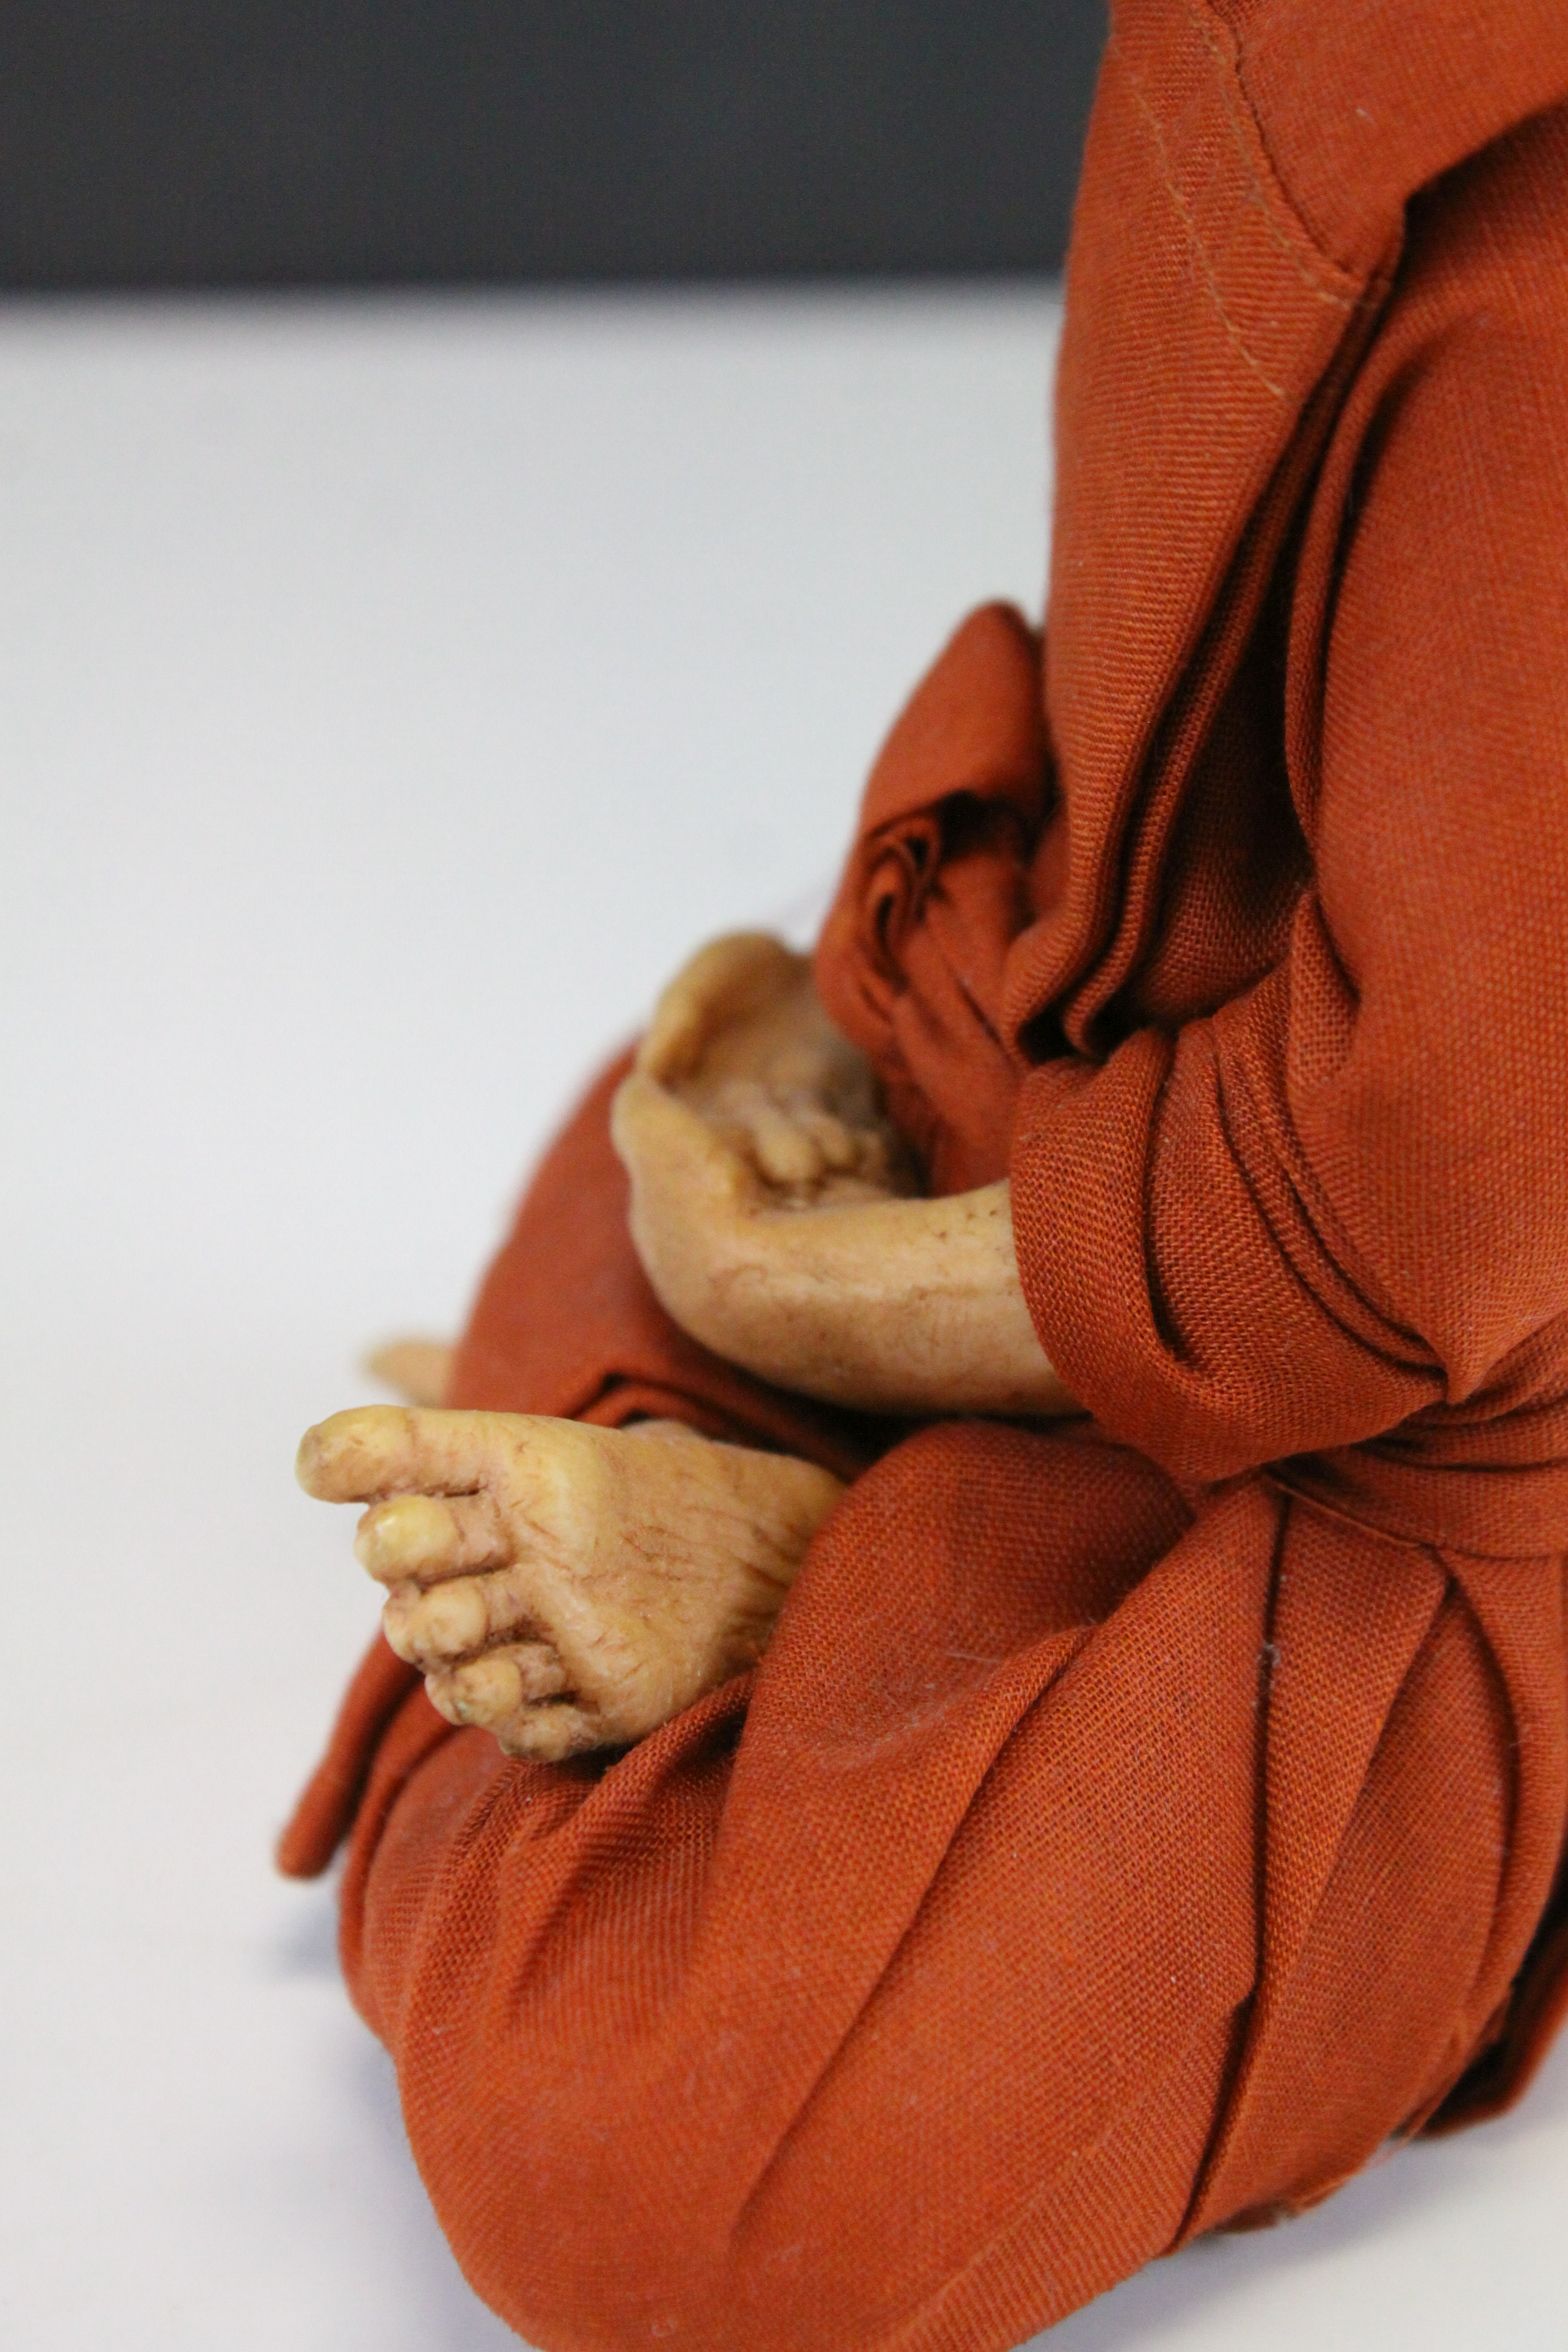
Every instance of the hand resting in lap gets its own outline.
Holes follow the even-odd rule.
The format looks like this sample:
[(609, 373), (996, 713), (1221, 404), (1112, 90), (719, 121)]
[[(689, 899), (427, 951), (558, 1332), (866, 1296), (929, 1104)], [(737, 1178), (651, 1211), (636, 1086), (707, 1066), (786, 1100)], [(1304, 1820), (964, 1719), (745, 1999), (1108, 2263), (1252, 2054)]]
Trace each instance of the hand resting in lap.
[[(668, 1421), (611, 1430), (550, 1418), (427, 1406), (445, 1379), (445, 1351), (407, 1342), (375, 1360), (417, 1405), (339, 1412), (305, 1435), (297, 1475), (314, 1497), (365, 1505), (355, 1549), (387, 1593), (382, 1622), (390, 1647), (424, 1674), (431, 1703), (453, 1723), (488, 1729), (506, 1752), (551, 1761), (640, 1739), (758, 1657), (811, 1540), (843, 1491), (834, 1476), (803, 1460), (710, 1440)], [(805, 960), (771, 939), (745, 934), (704, 948), (667, 989), (614, 1108), (614, 1138), (631, 1177), (631, 1234), (653, 1286), (675, 1321), (721, 1355), (781, 1385), (841, 1404), (892, 1413), (1058, 1413), (1074, 1404), (1038, 1346), (1018, 1282), (1005, 1184), (937, 1201), (914, 1197), (908, 1156), (882, 1111), (871, 1068), (826, 1022)]]
[(703, 949), (668, 989), (614, 1107), (613, 1137), (631, 1179), (631, 1236), (654, 1289), (675, 1321), (718, 1354), (775, 1383), (841, 1405), (894, 1414), (1057, 1414), (1075, 1403), (1039, 1346), (1018, 1278), (1005, 1182), (939, 1200), (914, 1198), (901, 1146), (881, 1115), (870, 1066), (830, 1028), (813, 992), (808, 962), (772, 940), (745, 935)]
[(773, 1205), (803, 1209), (914, 1191), (913, 1173), (899, 1136), (882, 1112), (874, 1075), (865, 1059), (833, 1028), (817, 1000), (808, 960), (766, 934), (734, 934), (711, 942), (693, 957), (663, 992), (638, 1052), (635, 1069), (673, 1093), (747, 1164)]

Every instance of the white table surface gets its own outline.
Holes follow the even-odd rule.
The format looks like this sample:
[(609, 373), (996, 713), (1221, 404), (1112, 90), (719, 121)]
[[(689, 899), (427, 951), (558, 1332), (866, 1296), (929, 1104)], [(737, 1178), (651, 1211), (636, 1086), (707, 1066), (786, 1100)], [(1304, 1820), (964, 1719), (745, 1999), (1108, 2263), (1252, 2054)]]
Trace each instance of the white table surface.
[[(403, 2145), (388, 2063), (349, 2011), (334, 1969), (331, 1892), (273, 1880), (268, 1846), (373, 1615), (343, 1521), (295, 1493), (290, 1452), (307, 1421), (368, 1393), (354, 1354), (377, 1334), (453, 1328), (527, 1156), (570, 1087), (699, 935), (807, 906), (836, 863), (876, 737), (951, 622), (985, 594), (1036, 601), (1043, 571), (1049, 302), (1007, 290), (959, 295), (288, 302), (0, 310), (0, 926), (6, 1684), (0, 2086), (0, 2334), (22, 2352), (473, 2352), (515, 2341), (469, 2294), (444, 2249)], [(1562, 2351), (1568, 2339), (1568, 2049), (1516, 2118), (1388, 2163), (1288, 2230), (1201, 2246), (1120, 2289), (1051, 2337), (1057, 2352)]]

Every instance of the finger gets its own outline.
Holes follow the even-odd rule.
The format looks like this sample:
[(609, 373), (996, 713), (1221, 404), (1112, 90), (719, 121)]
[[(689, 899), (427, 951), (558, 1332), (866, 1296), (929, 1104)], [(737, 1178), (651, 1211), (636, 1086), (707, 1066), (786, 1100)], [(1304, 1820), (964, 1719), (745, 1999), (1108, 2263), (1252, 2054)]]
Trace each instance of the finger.
[(808, 1185), (821, 1178), (824, 1168), (824, 1155), (808, 1129), (774, 1108), (764, 1107), (753, 1114), (749, 1127), (752, 1151), (760, 1171), (769, 1182), (779, 1186)]
[(704, 1048), (719, 1027), (761, 1003), (790, 977), (799, 961), (778, 939), (762, 933), (736, 933), (712, 941), (692, 957), (661, 994), (636, 1057), (636, 1069), (666, 1082), (689, 1074), (700, 1060)]
[(884, 1190), (899, 1189), (898, 1176), (887, 1134), (879, 1129), (864, 1129), (854, 1133), (854, 1172), (868, 1183)]
[(612, 1743), (590, 1715), (571, 1704), (561, 1702), (524, 1709), (508, 1723), (496, 1728), (496, 1738), (505, 1753), (542, 1762), (558, 1762)]
[(526, 1643), (495, 1649), (450, 1671), (429, 1676), (426, 1686), (433, 1705), (451, 1723), (497, 1729), (507, 1724), (528, 1705), (553, 1698), (565, 1691), (569, 1680), (556, 1652), (546, 1644)]
[(831, 1113), (808, 1107), (799, 1114), (799, 1124), (812, 1139), (825, 1165), (834, 1172), (845, 1172), (856, 1167), (861, 1151), (855, 1136), (844, 1122)]
[(705, 1087), (699, 1096), (683, 1097), (709, 1126), (746, 1129), (761, 1111), (778, 1107), (768, 1089), (757, 1078), (730, 1076)]
[(457, 1578), (422, 1592), (416, 1584), (401, 1585), (389, 1598), (383, 1610), (383, 1628), (389, 1645), (399, 1657), (427, 1672), (439, 1672), (532, 1623), (534, 1596), (526, 1572), (516, 1565), (492, 1575)]
[(490, 1493), (445, 1497), (406, 1493), (370, 1507), (361, 1520), (355, 1537), (355, 1554), (372, 1577), (389, 1584), (411, 1579), (421, 1584), (463, 1574), (487, 1571), (505, 1565), (513, 1553), (498, 1509)]
[(299, 1482), (311, 1495), (326, 1501), (373, 1501), (401, 1490), (454, 1493), (472, 1491), (482, 1482), (494, 1417), (480, 1413), (416, 1407), (366, 1406), (337, 1413), (305, 1433), (295, 1465)]

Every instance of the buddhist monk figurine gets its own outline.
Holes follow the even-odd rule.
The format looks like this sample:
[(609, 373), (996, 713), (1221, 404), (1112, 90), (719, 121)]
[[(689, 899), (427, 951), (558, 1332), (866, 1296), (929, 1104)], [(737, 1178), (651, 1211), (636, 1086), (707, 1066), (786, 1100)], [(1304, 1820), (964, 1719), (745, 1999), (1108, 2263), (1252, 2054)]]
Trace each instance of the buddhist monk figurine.
[(1549, 0), (1119, 0), (1093, 117), (1069, 266), (1046, 630), (997, 605), (963, 623), (892, 730), (815, 957), (745, 936), (697, 954), (546, 1156), (455, 1352), (401, 1360), (423, 1404), (340, 1413), (304, 1440), (310, 1491), (361, 1505), (360, 1557), (388, 1589), (384, 1626), (283, 1843), (285, 1868), (317, 1872), (347, 1837), (342, 1949), (355, 2000), (396, 2057), (412, 2149), (477, 2292), (547, 2352), (1005, 2352), (1160, 2252), (1318, 2201), (1391, 2138), (1479, 2119), (1521, 2092), (1568, 1999), (1568, 52), (1568, 12)]

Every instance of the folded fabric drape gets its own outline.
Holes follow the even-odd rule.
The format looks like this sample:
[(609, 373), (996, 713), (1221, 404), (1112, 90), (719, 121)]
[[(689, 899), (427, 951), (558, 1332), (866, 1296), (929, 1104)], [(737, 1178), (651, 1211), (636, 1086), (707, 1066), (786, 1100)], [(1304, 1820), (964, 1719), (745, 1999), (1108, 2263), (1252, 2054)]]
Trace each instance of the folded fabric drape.
[(1471, 2120), (1519, 2094), (1568, 1995), (1568, 561), (1568, 24), (1554, 0), (1515, 0), (1478, 45), (1458, 0), (1331, 0), (1318, 9), (1126, 0), (1116, 9), (1075, 228), (1059, 395), (1057, 517), (1046, 638), (997, 605), (969, 618), (916, 694), (879, 761), (816, 964), (823, 998), (869, 1056), (938, 1191), (1010, 1175), (1020, 1270), (1044, 1347), (1091, 1413), (1069, 1424), (878, 1427), (774, 1393), (706, 1356), (663, 1318), (630, 1251), (602, 1079), (548, 1156), (473, 1312), (451, 1401), (616, 1421), (651, 1410), (813, 1456), (853, 1481), (813, 1548), (764, 1661), (622, 1759), (542, 1768), (442, 1723), (389, 1652), (371, 1653), (283, 1847), (286, 1868), (318, 1870), (347, 1833), (343, 1953), (354, 1998), (396, 2055), (411, 2141), (438, 2212), (477, 2291), (550, 2352), (663, 2342), (727, 2352), (1001, 2352), (1196, 2231), (1270, 2218), (1320, 2199), (1391, 2135)]

